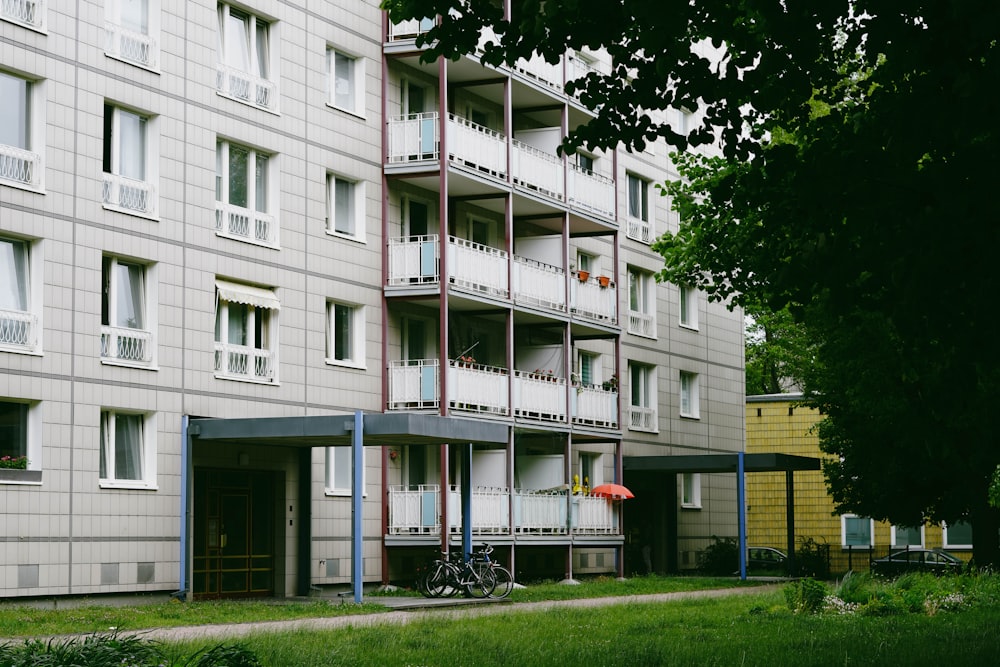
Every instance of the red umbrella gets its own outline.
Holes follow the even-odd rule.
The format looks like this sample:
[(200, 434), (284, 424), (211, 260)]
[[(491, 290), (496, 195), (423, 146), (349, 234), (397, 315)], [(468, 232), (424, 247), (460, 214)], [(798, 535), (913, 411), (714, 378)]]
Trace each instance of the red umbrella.
[(599, 485), (590, 491), (590, 495), (600, 497), (604, 497), (612, 499), (623, 499), (634, 498), (634, 494), (624, 486), (619, 484), (612, 484), (608, 483)]

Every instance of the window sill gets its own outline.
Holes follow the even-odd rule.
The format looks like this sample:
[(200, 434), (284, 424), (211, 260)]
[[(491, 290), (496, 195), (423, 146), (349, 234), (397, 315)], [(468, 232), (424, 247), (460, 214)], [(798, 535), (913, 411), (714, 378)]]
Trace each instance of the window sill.
[(227, 94), (219, 90), (215, 90), (218, 96), (231, 100), (245, 106), (261, 110), (280, 117), (280, 112), (276, 109), (271, 108), (259, 105), (237, 97)]
[(135, 209), (127, 208), (105, 203), (101, 205), (105, 210), (112, 211), (130, 216), (142, 218), (154, 222), (160, 222), (159, 216), (154, 212), (147, 212)]
[(41, 185), (34, 185), (20, 181), (2, 178), (0, 178), (0, 185), (6, 186), (25, 191), (45, 195), (44, 187)]
[(151, 362), (146, 363), (142, 362), (135, 362), (111, 358), (103, 357), (102, 356), (101, 361), (102, 365), (130, 368), (141, 370), (158, 371), (159, 367)]
[(327, 235), (341, 239), (354, 242), (360, 244), (367, 245), (367, 239), (362, 235), (351, 235), (345, 234), (328, 229), (326, 231)]
[(698, 326), (696, 325), (687, 324), (683, 323), (680, 323), (677, 325), (681, 328), (696, 332), (700, 330)]
[(48, 35), (48, 31), (43, 27), (16, 20), (15, 18), (4, 16), (0, 18), (1, 21), (26, 28), (42, 35)]
[(367, 120), (365, 115), (354, 110), (338, 106), (328, 101), (327, 100), (326, 104), (329, 108), (343, 113), (362, 121)]
[[(349, 498), (353, 497), (351, 490), (339, 489), (334, 489), (326, 488), (325, 491), (325, 496), (330, 497), (342, 497)], [(367, 492), (362, 492), (362, 498), (367, 498)]]
[(39, 486), (42, 482), (42, 470), (0, 469), (0, 484), (23, 485), (30, 485)]
[(157, 75), (161, 74), (159, 67), (157, 66), (145, 64), (137, 61), (128, 59), (111, 53), (105, 52), (105, 56), (109, 58), (123, 63), (128, 65), (133, 66)]
[(629, 335), (640, 337), (651, 340), (656, 340), (659, 338), (654, 334), (650, 334), (632, 330), (626, 330)]
[(217, 379), (224, 380), (248, 383), (253, 384), (272, 386), (280, 386), (279, 381), (263, 378), (253, 378), (215, 373), (214, 377)]
[(326, 358), (324, 362), (328, 365), (358, 370), (367, 370), (366, 364), (361, 364), (349, 361), (345, 361)]
[(0, 345), (0, 353), (24, 354), (25, 355), (43, 357), (44, 353), (40, 349), (36, 348), (21, 347), (12, 345)]
[(280, 250), (280, 246), (276, 243), (273, 243), (261, 241), (247, 237), (230, 234), (217, 230), (216, 233), (217, 237), (225, 238), (239, 242), (245, 243), (256, 246), (268, 248), (276, 250)]
[(104, 489), (136, 490), (147, 491), (158, 491), (158, 486), (154, 483), (147, 483), (136, 480), (120, 481), (103, 479), (99, 481), (99, 488)]
[(702, 506), (700, 503), (696, 504), (692, 503), (686, 504), (681, 503), (681, 509), (692, 510), (701, 510)]

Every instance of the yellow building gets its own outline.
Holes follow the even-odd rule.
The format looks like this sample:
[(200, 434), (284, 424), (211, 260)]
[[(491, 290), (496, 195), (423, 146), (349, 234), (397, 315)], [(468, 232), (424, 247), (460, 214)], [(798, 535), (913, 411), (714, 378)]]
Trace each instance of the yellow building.
[[(830, 570), (834, 575), (848, 570), (868, 571), (870, 558), (884, 557), (888, 552), (908, 547), (943, 548), (965, 560), (971, 559), (972, 542), (971, 527), (967, 524), (956, 524), (950, 528), (937, 525), (928, 525), (912, 530), (863, 517), (835, 514), (833, 501), (827, 490), (823, 471), (798, 471), (794, 477), (794, 531), (797, 549), (807, 539), (829, 546)], [(773, 453), (830, 459), (820, 451), (815, 425), (821, 420), (817, 410), (799, 405), (803, 395), (796, 393), (748, 396), (746, 400), (746, 450), (748, 454)], [(748, 475), (746, 479), (747, 543), (751, 546), (768, 546), (787, 551), (786, 476), (781, 471)]]

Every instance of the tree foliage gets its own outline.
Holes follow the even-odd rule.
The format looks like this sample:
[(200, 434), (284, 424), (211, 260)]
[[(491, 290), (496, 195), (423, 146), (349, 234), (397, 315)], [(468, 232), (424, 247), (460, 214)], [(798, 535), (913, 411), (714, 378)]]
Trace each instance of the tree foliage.
[(801, 390), (803, 381), (815, 359), (814, 346), (805, 327), (796, 321), (787, 308), (774, 312), (757, 304), (748, 304), (743, 308), (747, 318), (745, 330), (746, 395), (771, 394)]
[[(998, 135), (1000, 63), (997, 44), (1000, 4), (989, 0), (908, 0), (687, 2), (632, 0), (513, 0), (509, 16), (492, 0), (384, 0), (394, 18), (441, 15), (441, 24), (427, 36), (430, 56), (454, 57), (475, 50), (481, 25), (491, 25), (499, 37), (481, 56), (489, 64), (509, 63), (538, 51), (552, 62), (567, 49), (606, 48), (617, 65), (609, 75), (592, 74), (576, 84), (597, 116), (588, 126), (573, 129), (563, 147), (641, 146), (659, 136), (678, 148), (718, 141), (722, 157), (709, 159), (681, 152), (675, 162), (685, 181), (665, 186), (683, 223), (653, 246), (667, 259), (660, 278), (701, 287), (713, 298), (740, 305), (758, 304), (776, 312), (786, 308), (818, 344), (804, 383), (809, 399), (827, 415), (820, 428), (821, 448), (838, 456), (825, 470), (838, 509), (911, 526), (924, 520), (973, 521), (978, 562), (999, 562), (997, 511), (987, 504), (990, 477), (1000, 461), (993, 404), (1000, 382), (1000, 365), (991, 346), (994, 328), (990, 307), (996, 281), (992, 254), (1000, 239), (993, 191), (1000, 179)], [(698, 111), (703, 122), (685, 137), (653, 111), (680, 107)]]

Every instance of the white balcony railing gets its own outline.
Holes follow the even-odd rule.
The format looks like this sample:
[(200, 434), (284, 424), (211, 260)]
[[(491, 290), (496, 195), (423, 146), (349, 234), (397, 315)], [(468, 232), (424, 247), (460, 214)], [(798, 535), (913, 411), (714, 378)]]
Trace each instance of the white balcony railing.
[(618, 428), (618, 393), (614, 390), (607, 390), (593, 386), (581, 386), (571, 393), (572, 417), (573, 423), (608, 428)]
[(607, 286), (602, 286), (599, 279), (591, 278), (584, 282), (575, 279), (571, 281), (571, 297), (570, 302), (572, 313), (593, 320), (610, 323), (615, 323), (616, 316), (617, 289), (615, 283), (609, 282)]
[(156, 216), (157, 200), (155, 190), (152, 183), (137, 180), (111, 173), (103, 173), (103, 202), (106, 206), (151, 216)]
[(649, 222), (636, 218), (628, 217), (626, 224), (626, 236), (631, 239), (638, 241), (645, 244), (650, 244), (653, 240), (652, 226)]
[(569, 170), (568, 199), (571, 206), (611, 219), (615, 218), (615, 185), (612, 179), (571, 164)]
[(657, 409), (637, 406), (628, 406), (629, 422), (629, 428), (632, 430), (652, 432), (658, 432), (658, 426)]
[(519, 59), (514, 66), (514, 70), (548, 87), (561, 91), (563, 86), (563, 60), (562, 56), (556, 64), (547, 62), (542, 56), (535, 54), (529, 59)]
[(389, 398), (388, 409), (395, 410), (434, 408), (439, 406), (440, 389), (439, 384), (439, 363), (437, 359), (421, 359), (417, 360), (390, 360), (388, 377), (389, 385)]
[(0, 145), (0, 180), (11, 181), (36, 188), (40, 187), (42, 172), (42, 159), (40, 155), (23, 149), (7, 145)]
[(555, 156), (515, 139), (512, 143), (512, 172), (515, 183), (559, 200), (564, 199), (564, 177), (563, 160)]
[(525, 418), (554, 422), (565, 422), (567, 418), (567, 384), (566, 379), (543, 373), (515, 371), (513, 379), (513, 402), (515, 416)]
[(389, 520), (389, 534), (440, 534), (440, 487), (436, 485), (419, 485), (414, 487), (404, 486), (390, 486), (388, 490)]
[(101, 358), (138, 363), (150, 363), (152, 356), (152, 334), (148, 331), (121, 327), (101, 326)]
[(476, 243), (468, 240), (455, 237), (448, 237), (448, 262), (451, 281), (456, 285), (473, 291), (505, 297), (509, 295), (508, 280), (509, 257), (506, 251)]
[(0, 346), (18, 348), (30, 350), (36, 346), (37, 322), (37, 316), (31, 312), (8, 310), (0, 310)]
[(534, 305), (562, 312), (566, 310), (565, 272), (562, 268), (521, 257), (515, 257), (513, 265), (512, 287), (514, 298), (518, 303)]
[(388, 281), (390, 285), (412, 285), (431, 284), (439, 282), (439, 247), (437, 234), (424, 236), (391, 238), (388, 245), (389, 263), (389, 272)]
[(654, 338), (656, 337), (656, 329), (655, 316), (652, 314), (642, 313), (637, 311), (629, 310), (628, 315), (628, 332), (637, 335)]
[(274, 246), (278, 245), (278, 228), (273, 216), (267, 213), (256, 211), (242, 207), (216, 202), (216, 229), (219, 234), (259, 244)]
[(565, 492), (554, 492), (534, 490), (516, 489), (514, 493), (514, 521), (516, 533), (565, 534), (568, 528), (567, 515), (567, 496)]
[(250, 73), (221, 64), (217, 65), (217, 89), (220, 94), (251, 105), (267, 110), (274, 110), (277, 99), (275, 83)]
[(440, 139), (438, 116), (437, 112), (429, 112), (395, 117), (388, 120), (388, 141), (387, 158), (390, 163), (405, 162), (438, 159)]
[[(472, 488), (471, 496), (472, 516), (472, 531), (477, 534), (509, 534), (510, 518), (510, 494), (508, 488), (478, 486)], [(450, 487), (448, 512), (450, 532), (455, 533), (460, 531), (463, 518), (461, 500), (461, 488), (457, 485)]]
[(507, 173), (507, 144), (505, 135), (453, 114), (449, 114), (447, 126), (447, 142), (449, 158), (470, 168), (485, 172), (498, 178), (505, 178)]
[(392, 23), (390, 18), (388, 41), (395, 41), (411, 39), (428, 31), (433, 27), (435, 22), (433, 18), (411, 19), (404, 20), (397, 23)]
[(477, 364), (467, 364), (449, 359), (448, 376), (448, 394), (450, 406), (456, 410), (495, 414), (505, 416), (510, 414), (509, 397), (509, 372), (505, 369)]
[(105, 54), (145, 67), (153, 69), (157, 68), (158, 51), (154, 40), (149, 35), (130, 31), (117, 24), (109, 22), (105, 24), (106, 37)]
[(574, 54), (566, 57), (567, 68), (566, 75), (567, 81), (575, 80), (584, 78), (590, 74), (595, 73), (600, 75), (606, 73), (595, 63), (589, 62)]
[(215, 343), (215, 371), (220, 377), (265, 382), (272, 382), (274, 378), (274, 360), (270, 350), (227, 344)]
[(621, 503), (615, 503), (603, 497), (579, 496), (573, 496), (571, 500), (572, 518), (571, 525), (574, 533), (597, 534), (618, 534), (618, 510)]
[(0, 0), (0, 18), (18, 23), (37, 30), (44, 30), (45, 16), (45, 0)]

